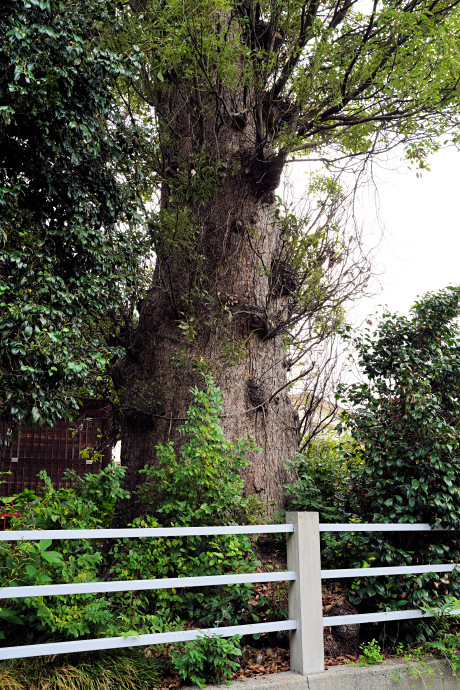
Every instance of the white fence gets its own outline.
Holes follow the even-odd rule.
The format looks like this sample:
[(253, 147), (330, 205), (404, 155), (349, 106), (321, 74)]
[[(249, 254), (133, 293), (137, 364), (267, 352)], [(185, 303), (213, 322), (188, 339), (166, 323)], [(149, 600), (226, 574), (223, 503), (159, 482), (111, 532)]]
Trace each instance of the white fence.
[(182, 528), (138, 528), (83, 530), (11, 531), (0, 532), (0, 541), (60, 539), (153, 538), (182, 536), (287, 533), (287, 571), (281, 572), (242, 574), (67, 584), (7, 587), (0, 590), (0, 599), (123, 591), (148, 590), (182, 587), (282, 581), (289, 581), (289, 619), (283, 621), (122, 637), (102, 638), (0, 648), (0, 660), (65, 653), (159, 644), (192, 640), (203, 634), (218, 634), (225, 637), (278, 631), (290, 631), (290, 669), (303, 675), (324, 671), (323, 627), (370, 622), (421, 618), (430, 616), (420, 610), (394, 611), (342, 616), (322, 617), (321, 580), (328, 579), (422, 573), (449, 572), (457, 568), (457, 564), (443, 564), (416, 566), (321, 570), (320, 547), (320, 533), (328, 531), (428, 531), (432, 529), (428, 524), (320, 524), (317, 513), (292, 513), (286, 515), (287, 523), (282, 525), (265, 525)]

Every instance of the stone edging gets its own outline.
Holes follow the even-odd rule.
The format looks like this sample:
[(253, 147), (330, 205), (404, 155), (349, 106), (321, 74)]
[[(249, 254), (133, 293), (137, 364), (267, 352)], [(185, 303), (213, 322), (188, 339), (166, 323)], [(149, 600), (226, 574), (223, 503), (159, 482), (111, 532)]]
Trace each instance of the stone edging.
[[(366, 666), (360, 666), (352, 664), (332, 667), (323, 673), (303, 676), (290, 672), (261, 676), (243, 681), (236, 681), (231, 684), (231, 690), (417, 690), (460, 690), (460, 678), (453, 677), (450, 665), (445, 661), (429, 658), (426, 662), (412, 662), (392, 661)], [(223, 690), (225, 686), (210, 686), (204, 690)]]

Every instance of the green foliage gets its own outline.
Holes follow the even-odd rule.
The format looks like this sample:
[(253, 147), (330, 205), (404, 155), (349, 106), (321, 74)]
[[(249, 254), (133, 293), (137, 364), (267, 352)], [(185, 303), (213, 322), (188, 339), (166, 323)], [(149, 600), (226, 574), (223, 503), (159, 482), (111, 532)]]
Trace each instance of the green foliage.
[[(12, 497), (15, 505), (19, 508), (21, 515), (12, 519), (11, 528), (16, 529), (93, 529), (105, 526), (107, 519), (107, 504), (130, 495), (119, 487), (124, 473), (124, 468), (112, 466), (102, 470), (98, 475), (88, 475), (80, 480), (76, 488), (54, 490), (45, 470), (39, 474), (45, 485), (38, 495), (28, 490)], [(110, 624), (114, 625), (115, 619), (108, 600), (95, 594), (51, 597), (32, 597), (7, 601), (7, 607), (0, 609), (0, 617), (3, 628), (0, 632), (0, 636), (10, 643), (18, 639), (23, 643), (48, 639), (80, 637), (89, 634), (96, 635), (105, 631)], [(22, 541), (0, 544), (0, 586), (17, 586), (94, 581), (99, 581), (107, 565), (100, 541), (83, 540), (44, 540), (36, 542)]]
[(296, 482), (284, 486), (290, 511), (318, 511), (322, 522), (342, 522), (351, 520), (359, 515), (360, 511), (356, 481), (356, 471), (361, 463), (359, 452), (346, 459), (343, 454), (348, 449), (354, 448), (355, 444), (350, 437), (340, 439), (333, 431), (326, 431), (312, 439), (304, 453), (299, 453), (294, 460), (287, 463), (288, 468), (298, 476)]
[(67, 470), (66, 477), (72, 481), (72, 488), (75, 496), (90, 502), (97, 506), (98, 514), (98, 518), (101, 519), (104, 526), (108, 527), (112, 520), (117, 500), (125, 498), (129, 498), (129, 493), (121, 487), (125, 471), (124, 467), (118, 467), (113, 464), (108, 467), (102, 469), (96, 474), (89, 473), (83, 478), (77, 474), (76, 470)]
[[(424, 166), (427, 154), (438, 146), (434, 134), (449, 131), (458, 119), (458, 97), (456, 87), (459, 65), (457, 7), (438, 1), (434, 7), (425, 0), (413, 3), (385, 2), (368, 9), (352, 5), (340, 11), (326, 1), (310, 6), (283, 0), (277, 3), (228, 1), (213, 3), (191, 0), (187, 3), (169, 2), (166, 8), (159, 0), (149, 0), (136, 15), (126, 11), (123, 17), (123, 28), (114, 39), (118, 46), (128, 52), (134, 44), (146, 54), (146, 63), (135, 92), (149, 104), (160, 103), (164, 93), (186, 84), (192, 87), (194, 117), (209, 116), (209, 101), (217, 99), (213, 116), (231, 118), (243, 130), (250, 121), (254, 139), (253, 144), (274, 144), (277, 150), (291, 152), (308, 148), (330, 153), (331, 147), (351, 155), (390, 145), (395, 135), (406, 143), (408, 158)], [(245, 96), (238, 100), (236, 94), (242, 90), (252, 98), (247, 108)], [(249, 136), (246, 132), (245, 149), (249, 149)], [(171, 136), (169, 129), (164, 126), (165, 136)]]
[(26, 658), (21, 660), (3, 661), (0, 667), (0, 690), (24, 690), (24, 688), (37, 688), (37, 690), (85, 690), (147, 690), (157, 683), (162, 670), (159, 661), (153, 657), (145, 655), (144, 650), (128, 649), (122, 650), (86, 653), (71, 655), (57, 655), (53, 657)]
[(369, 642), (361, 646), (362, 655), (362, 659), (360, 661), (360, 665), (369, 665), (383, 662), (382, 650), (377, 640), (375, 638)]
[(13, 520), (15, 529), (84, 529), (96, 528), (107, 523), (117, 499), (129, 498), (129, 493), (121, 487), (126, 468), (112, 464), (95, 474), (88, 473), (82, 478), (74, 470), (67, 470), (64, 477), (72, 481), (72, 487), (68, 489), (62, 488), (54, 489), (46, 471), (41, 471), (38, 476), (44, 483), (38, 494), (28, 489), (5, 500), (14, 503), (21, 515)]
[[(451, 287), (434, 294), (429, 293), (414, 304), (409, 318), (386, 314), (373, 334), (368, 330), (362, 338), (353, 340), (365, 382), (349, 386), (343, 392), (346, 409), (340, 428), (349, 430), (356, 443), (344, 456), (346, 462), (361, 459), (351, 476), (360, 484), (361, 506), (360, 517), (363, 522), (429, 523), (458, 530), (460, 526), (460, 448), (458, 431), (460, 420), (460, 333), (458, 321), (460, 298), (460, 288)], [(387, 578), (385, 582), (369, 577), (353, 582), (352, 604), (393, 609), (432, 605), (440, 595), (460, 596), (460, 580), (457, 572), (441, 575), (427, 574)], [(392, 565), (458, 562), (460, 554), (456, 533), (402, 533), (360, 536), (362, 561)], [(423, 639), (425, 633), (419, 628), (418, 636)]]
[[(360, 340), (354, 340), (361, 368), (368, 382), (347, 387), (345, 399), (350, 411), (345, 413), (342, 428), (350, 430), (363, 460), (362, 469), (357, 471), (363, 478), (366, 496), (363, 512), (376, 521), (425, 522), (446, 527), (460, 528), (459, 500), (460, 496), (460, 447), (458, 431), (460, 420), (460, 332), (458, 323), (460, 288), (449, 288), (436, 294), (428, 294), (414, 305), (409, 318), (385, 315), (374, 335), (368, 330)], [(356, 450), (345, 456), (351, 459), (356, 457)]]
[[(78, 388), (85, 384), (89, 393), (106, 368), (113, 354), (103, 338), (103, 320), (109, 310), (115, 309), (125, 294), (143, 244), (136, 218), (136, 201), (132, 193), (120, 183), (127, 163), (133, 168), (133, 150), (141, 134), (121, 120), (116, 111), (113, 88), (117, 80), (138, 67), (138, 57), (121, 59), (101, 46), (101, 35), (115, 20), (109, 4), (101, 0), (69, 3), (54, 1), (1, 0), (0, 7), (0, 329), (1, 415), (35, 424), (67, 416), (70, 408), (77, 409)], [(116, 222), (123, 221), (122, 231)]]
[[(260, 512), (260, 505), (242, 495), (243, 483), (237, 470), (248, 464), (244, 453), (256, 447), (252, 440), (246, 439), (232, 443), (226, 439), (221, 425), (222, 405), (222, 392), (215, 386), (211, 377), (205, 375), (206, 390), (201, 391), (196, 387), (192, 389), (193, 399), (180, 432), (185, 438), (177, 457), (172, 443), (157, 446), (157, 463), (140, 471), (144, 477), (139, 494), (149, 516), (143, 519), (137, 518), (132, 525), (137, 527), (172, 526), (198, 526), (244, 523), (249, 515)], [(111, 571), (114, 577), (124, 579), (194, 576), (253, 571), (258, 564), (251, 555), (251, 544), (247, 535), (224, 535), (153, 540), (125, 540), (114, 547), (115, 561)], [(137, 605), (141, 610), (155, 612), (158, 626), (177, 626), (179, 619), (194, 620), (199, 626), (222, 624), (238, 624), (248, 612), (257, 617), (248, 601), (253, 585), (233, 585), (225, 587), (182, 588), (177, 590), (157, 590), (146, 594), (124, 595), (120, 597), (120, 610), (130, 608), (131, 616)], [(149, 624), (156, 625), (151, 618)]]
[[(0, 611), (0, 636), (6, 644), (36, 642), (87, 636), (119, 636), (133, 630), (137, 634), (184, 628), (184, 621), (201, 628), (236, 624), (248, 620), (259, 620), (254, 605), (249, 602), (254, 588), (249, 584), (218, 587), (182, 588), (97, 595), (91, 594), (6, 600)], [(251, 542), (246, 534), (181, 538), (120, 539), (108, 544), (96, 539), (18, 542), (0, 546), (0, 586), (80, 582), (95, 582), (108, 579), (149, 579), (252, 572), (259, 565), (252, 555)], [(255, 445), (250, 439), (233, 443), (227, 442), (220, 425), (222, 410), (222, 394), (206, 376), (206, 391), (192, 389), (193, 401), (182, 429), (185, 438), (178, 461), (171, 445), (158, 446), (158, 465), (144, 470), (147, 481), (141, 490), (145, 503), (150, 505), (153, 515), (134, 520), (133, 527), (180, 526), (231, 524), (252, 514), (253, 520), (260, 518), (260, 503), (243, 497), (238, 469), (246, 464), (244, 453)], [(107, 526), (117, 500), (130, 497), (121, 487), (124, 468), (111, 466), (94, 475), (90, 474), (81, 479), (71, 472), (68, 476), (75, 482), (72, 488), (54, 490), (45, 472), (39, 474), (45, 485), (40, 492), (25, 491), (8, 499), (19, 508), (21, 515), (12, 519), (12, 529), (51, 529), (80, 528), (95, 529)]]
[(173, 664), (181, 677), (203, 688), (206, 683), (215, 683), (219, 684), (225, 681), (240, 665), (235, 659), (243, 654), (239, 642), (242, 636), (238, 635), (227, 639), (216, 635), (199, 637), (192, 641), (183, 644), (179, 650), (173, 652)]
[[(299, 478), (294, 482), (285, 486), (288, 510), (307, 511), (318, 511), (322, 522), (347, 522), (361, 521), (362, 483), (358, 475), (358, 470), (363, 464), (357, 444), (348, 433), (339, 437), (333, 430), (328, 430), (312, 439), (303, 453), (299, 453), (294, 460), (287, 463), (288, 468), (294, 471)], [(347, 533), (325, 532), (321, 534), (321, 546), (322, 562), (325, 567), (332, 568), (346, 567), (345, 562), (351, 567), (365, 567), (365, 563), (372, 558), (372, 554), (367, 553), (367, 535)]]
[[(434, 617), (425, 619), (419, 624), (426, 627), (428, 640), (414, 647), (409, 648), (404, 654), (405, 661), (418, 662), (419, 669), (415, 673), (413, 669), (410, 674), (412, 678), (434, 675), (436, 666), (436, 660), (440, 658), (447, 661), (451, 668), (453, 676), (457, 678), (460, 671), (460, 663), (458, 652), (460, 641), (460, 635), (458, 631), (458, 619), (460, 601), (452, 597), (440, 597), (435, 606), (422, 605), (422, 610)], [(431, 688), (432, 684), (427, 682), (427, 686)], [(400, 653), (403, 651), (400, 644)], [(401, 678), (395, 678), (396, 682)]]
[(192, 390), (193, 401), (188, 410), (186, 421), (178, 430), (185, 440), (180, 449), (180, 457), (176, 457), (173, 442), (157, 446), (157, 463), (140, 471), (144, 474), (144, 481), (139, 491), (140, 497), (148, 508), (149, 514), (172, 526), (178, 521), (181, 525), (206, 524), (231, 524), (247, 505), (247, 500), (242, 495), (244, 484), (239, 475), (239, 469), (250, 464), (245, 456), (247, 452), (258, 449), (253, 439), (241, 439), (233, 443), (226, 439), (221, 423), (223, 411), (223, 392), (215, 386), (211, 377), (204, 375), (207, 390), (201, 391), (195, 386)]

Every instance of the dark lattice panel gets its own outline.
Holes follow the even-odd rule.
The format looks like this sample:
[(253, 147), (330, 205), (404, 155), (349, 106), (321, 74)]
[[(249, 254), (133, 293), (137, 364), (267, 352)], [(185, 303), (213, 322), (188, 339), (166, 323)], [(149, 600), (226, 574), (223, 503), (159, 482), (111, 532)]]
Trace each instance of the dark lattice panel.
[[(81, 475), (88, 473), (97, 473), (111, 461), (111, 447), (104, 451), (102, 462), (91, 462), (92, 449), (101, 447), (101, 433), (104, 437), (110, 425), (110, 419), (107, 408), (101, 409), (85, 409), (80, 419), (73, 422), (60, 421), (53, 427), (47, 426), (27, 428), (20, 424), (18, 439), (5, 443), (9, 436), (10, 427), (4, 422), (0, 420), (0, 437), (4, 440), (0, 447), (0, 471), (10, 473), (1, 475), (0, 496), (7, 496), (20, 492), (27, 488), (37, 490), (43, 483), (36, 475), (45, 468), (55, 488), (71, 485), (62, 478), (66, 469), (74, 469)], [(81, 458), (80, 451), (90, 448), (90, 459)]]

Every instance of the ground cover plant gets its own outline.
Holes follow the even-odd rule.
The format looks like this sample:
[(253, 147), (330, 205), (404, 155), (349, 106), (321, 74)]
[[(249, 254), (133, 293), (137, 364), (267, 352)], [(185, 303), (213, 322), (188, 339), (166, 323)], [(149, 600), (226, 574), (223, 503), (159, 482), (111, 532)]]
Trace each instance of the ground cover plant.
[(172, 659), (174, 666), (184, 680), (188, 680), (203, 688), (206, 683), (219, 683), (228, 679), (240, 665), (236, 659), (241, 656), (242, 651), (239, 643), (242, 636), (237, 635), (232, 638), (224, 638), (216, 636), (208, 636), (200, 637), (181, 646), (179, 650), (173, 652)]

